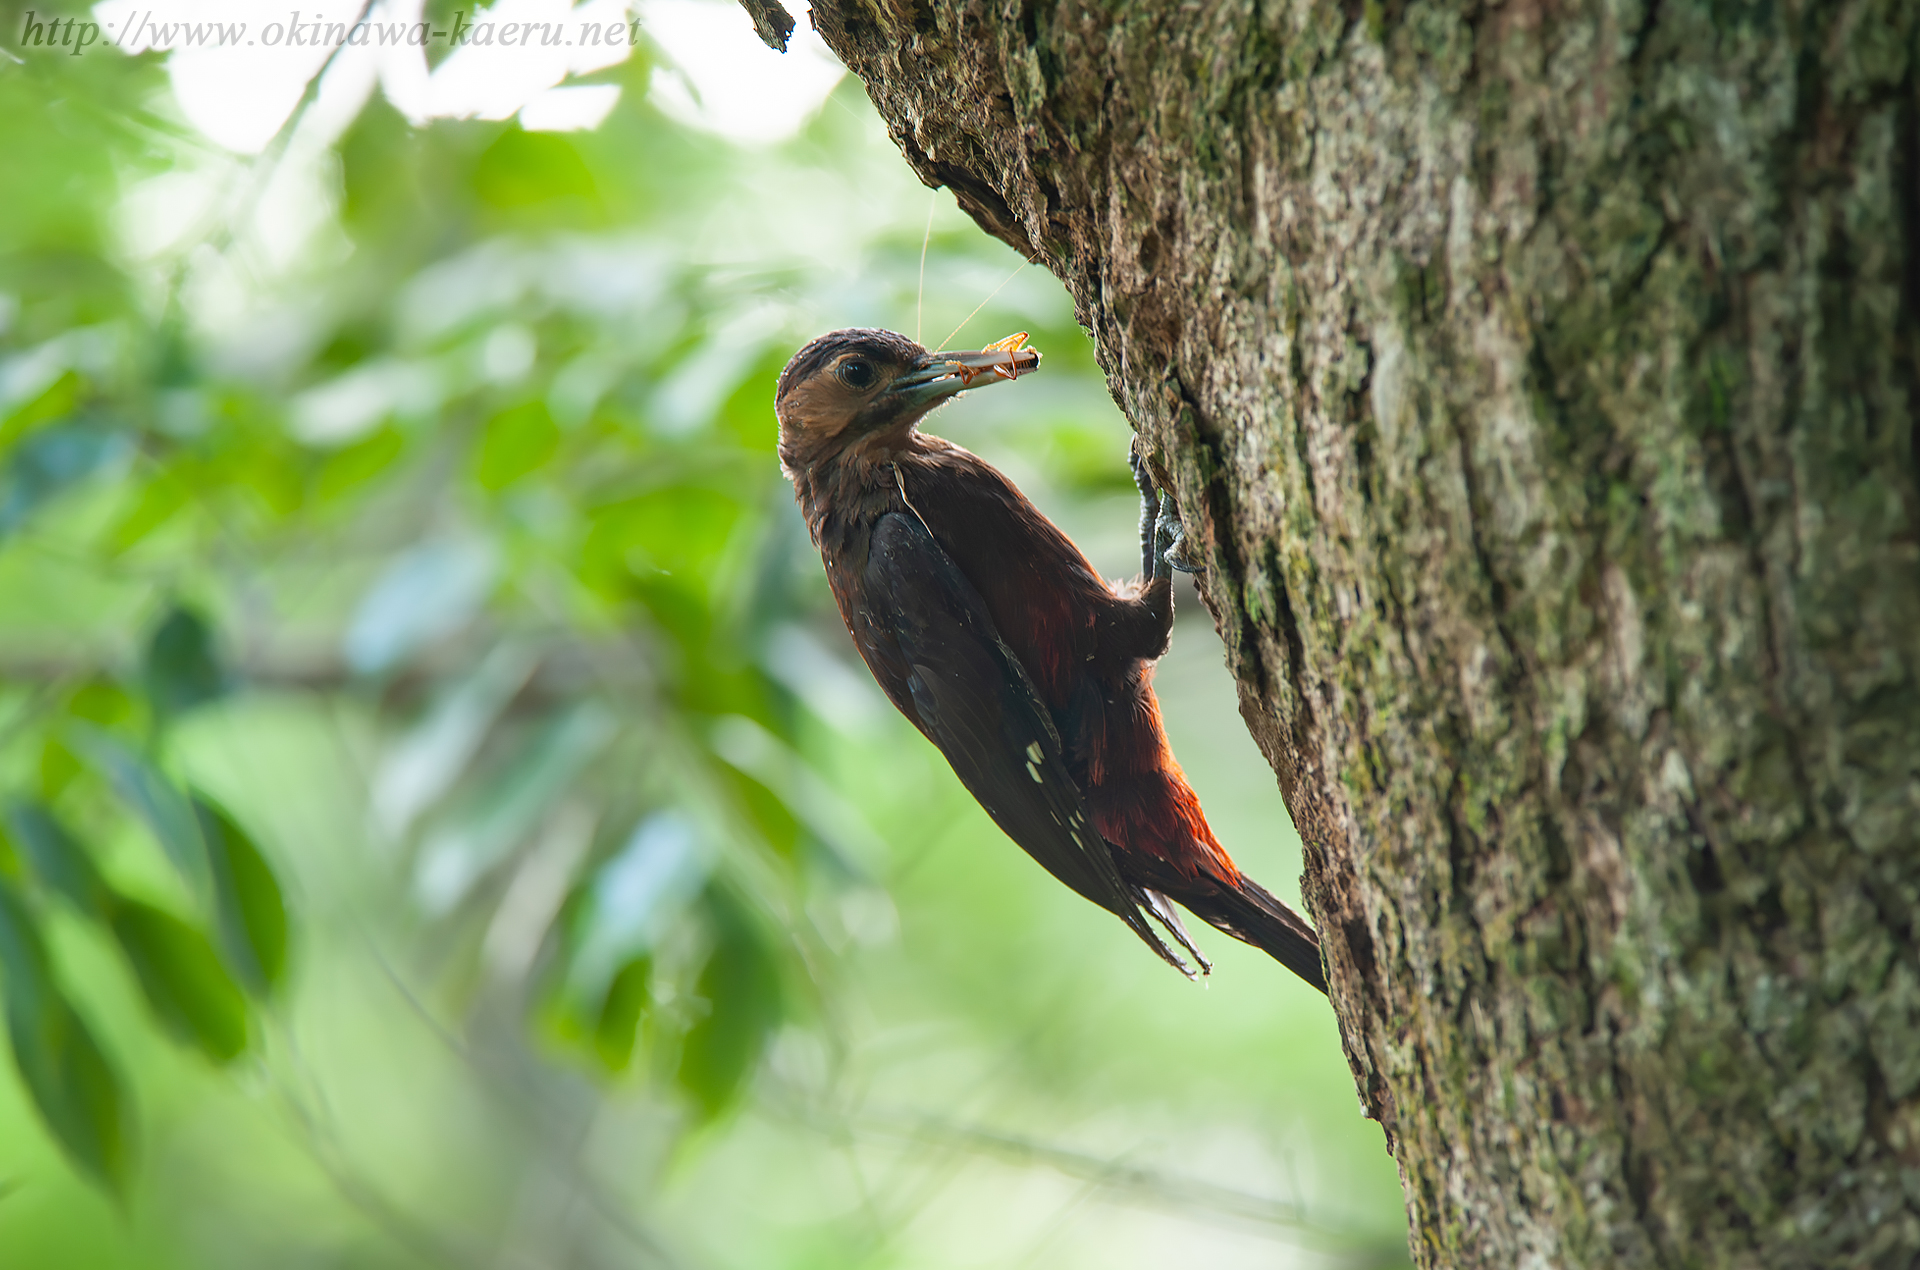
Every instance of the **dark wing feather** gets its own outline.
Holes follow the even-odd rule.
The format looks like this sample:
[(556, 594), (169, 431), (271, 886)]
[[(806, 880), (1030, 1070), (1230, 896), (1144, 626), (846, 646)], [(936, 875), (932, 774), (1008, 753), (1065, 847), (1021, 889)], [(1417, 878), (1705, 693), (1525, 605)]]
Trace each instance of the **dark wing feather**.
[(1149, 897), (1119, 874), (1108, 846), (1089, 823), (1082, 794), (1067, 770), (1058, 733), (1023, 666), (999, 635), (978, 592), (916, 516), (890, 512), (873, 527), (863, 580), (868, 622), (895, 641), (907, 669), (907, 686), (917, 724), (944, 754), (963, 783), (1006, 834), (1065, 885), (1123, 919), (1157, 953), (1184, 972), (1192, 972), (1149, 926), (1142, 909), (1152, 909)]

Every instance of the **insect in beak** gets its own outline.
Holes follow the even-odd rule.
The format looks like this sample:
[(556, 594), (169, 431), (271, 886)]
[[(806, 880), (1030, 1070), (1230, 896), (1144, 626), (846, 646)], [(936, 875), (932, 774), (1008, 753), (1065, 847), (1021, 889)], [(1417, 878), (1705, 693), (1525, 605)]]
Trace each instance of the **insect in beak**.
[[(965, 377), (966, 384), (970, 387), (975, 379), (989, 373), (999, 378), (1011, 381), (1038, 368), (1039, 352), (1025, 348), (1028, 332), (1020, 331), (986, 345), (976, 356), (983, 360), (971, 365), (963, 363), (958, 373)], [(991, 354), (1007, 354), (1005, 359), (986, 360)]]
[(1018, 332), (976, 351), (943, 351), (929, 354), (918, 368), (896, 378), (888, 391), (922, 409), (972, 387), (981, 379), (1011, 381), (1038, 368), (1042, 357), (1039, 351), (1025, 346), (1028, 332)]

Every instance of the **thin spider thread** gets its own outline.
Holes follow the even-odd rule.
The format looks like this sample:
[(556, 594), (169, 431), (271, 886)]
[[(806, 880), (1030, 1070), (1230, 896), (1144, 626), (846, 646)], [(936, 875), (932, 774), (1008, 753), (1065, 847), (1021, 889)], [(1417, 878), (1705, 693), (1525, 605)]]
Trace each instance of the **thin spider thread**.
[(932, 220), (936, 209), (938, 189), (929, 189), (929, 204), (919, 264), (919, 271), (916, 301), (916, 315), (915, 342), (919, 343), (922, 337), (925, 274)]
[(940, 342), (941, 348), (946, 345), (989, 303), (1022, 271), (1034, 262), (1033, 258), (1024, 261), (1017, 267), (951, 332)]

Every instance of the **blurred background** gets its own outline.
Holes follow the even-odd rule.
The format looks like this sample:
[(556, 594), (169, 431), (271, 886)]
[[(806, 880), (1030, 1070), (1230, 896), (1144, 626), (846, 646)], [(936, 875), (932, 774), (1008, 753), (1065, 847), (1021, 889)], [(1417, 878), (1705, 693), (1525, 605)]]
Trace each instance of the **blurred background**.
[[(436, 3), (271, 12), (265, 3), (113, 4), (0, 10), (0, 966), (11, 1064), (0, 1064), (0, 1264), (9, 1267), (1387, 1267), (1407, 1264), (1398, 1181), (1376, 1126), (1362, 1120), (1326, 1003), (1259, 953), (1205, 931), (1213, 978), (1190, 985), (1004, 839), (855, 659), (774, 456), (773, 380), (801, 342), (835, 326), (886, 325), (955, 348), (1029, 330), (1044, 372), (948, 406), (933, 426), (1001, 466), (1113, 576), (1138, 568), (1126, 435), (1064, 292), (911, 177), (859, 87), (804, 28), (784, 58), (760, 45), (737, 6), (701, 0), (501, 0), (492, 17), (625, 25), (626, 43), (542, 49), (395, 43), (262, 47), (266, 20), (486, 24), (487, 15)], [(1189, 594), (1158, 682), (1173, 741), (1223, 840), (1252, 875), (1297, 904), (1298, 844), (1267, 767), (1244, 731), (1210, 623)], [(245, 21), (252, 46), (167, 26)]]

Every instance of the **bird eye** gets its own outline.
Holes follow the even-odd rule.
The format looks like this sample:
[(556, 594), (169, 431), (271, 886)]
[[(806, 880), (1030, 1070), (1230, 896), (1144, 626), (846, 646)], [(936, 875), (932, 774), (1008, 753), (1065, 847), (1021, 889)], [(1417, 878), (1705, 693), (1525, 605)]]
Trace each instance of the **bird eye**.
[(850, 358), (840, 364), (837, 373), (844, 383), (855, 388), (866, 388), (874, 382), (875, 374), (873, 367), (869, 362), (856, 358)]

